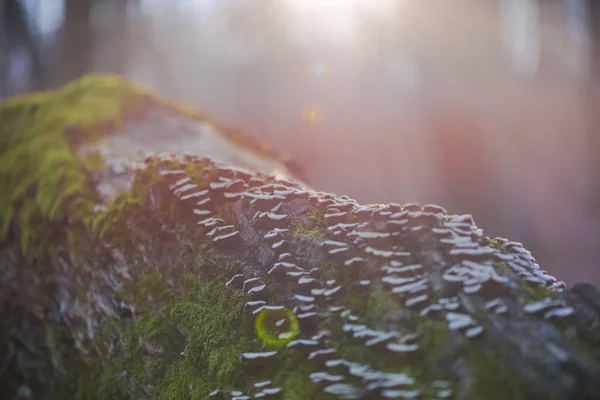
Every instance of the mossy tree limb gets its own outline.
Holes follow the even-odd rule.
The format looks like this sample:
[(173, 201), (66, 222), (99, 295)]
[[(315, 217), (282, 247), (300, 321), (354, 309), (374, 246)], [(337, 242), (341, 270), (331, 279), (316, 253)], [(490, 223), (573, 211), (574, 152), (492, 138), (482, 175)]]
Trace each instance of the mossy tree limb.
[[(397, 204), (361, 206), (347, 197), (313, 191), (291, 177), (280, 155), (249, 137), (209, 121), (200, 113), (166, 101), (116, 77), (94, 76), (73, 83), (57, 92), (12, 99), (0, 108), (0, 228), (0, 302), (4, 310), (0, 332), (0, 390), (11, 398), (128, 398), (203, 399), (209, 396), (298, 399), (358, 398), (491, 399), (600, 399), (600, 293), (591, 285), (579, 284), (569, 290), (539, 269), (530, 253), (518, 244), (485, 236), (469, 216), (450, 216), (441, 207)], [(265, 331), (256, 332), (255, 319), (260, 314)], [(157, 154), (163, 149), (179, 155)], [(277, 340), (259, 339), (276, 334)]]

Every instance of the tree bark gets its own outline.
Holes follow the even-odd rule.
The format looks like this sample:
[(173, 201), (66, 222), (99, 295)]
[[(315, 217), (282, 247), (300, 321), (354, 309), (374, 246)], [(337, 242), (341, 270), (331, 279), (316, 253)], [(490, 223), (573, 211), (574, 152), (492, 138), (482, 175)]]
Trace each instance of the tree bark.
[(71, 80), (79, 78), (86, 74), (91, 72), (94, 64), (95, 48), (95, 43), (92, 24), (92, 14), (93, 0), (65, 0), (65, 19), (60, 32), (61, 54), (55, 66), (54, 87), (63, 85)]
[(589, 156), (590, 171), (591, 205), (593, 210), (597, 213), (600, 211), (600, 162), (597, 157), (597, 153), (600, 149), (600, 135), (598, 131), (600, 128), (600, 118), (597, 111), (600, 104), (600, 3), (588, 0), (587, 7), (589, 11), (589, 36), (591, 41), (590, 58), (590, 80), (587, 90), (589, 110), (590, 125), (588, 130), (590, 139), (589, 142), (590, 147)]
[[(0, 97), (5, 96), (14, 95), (26, 91), (31, 91), (40, 90), (46, 87), (47, 81), (43, 63), (41, 58), (39, 45), (27, 22), (27, 17), (20, 1), (14, 0), (5, 0), (0, 6), (0, 80), (6, 80), (0, 84), (6, 85), (6, 88), (0, 88)], [(21, 85), (15, 86), (14, 77), (10, 77), (10, 64), (13, 58), (17, 54), (27, 54), (26, 68), (20, 73), (28, 75), (21, 79)]]
[(0, 108), (0, 292), (0, 392), (8, 398), (81, 398), (85, 399), (144, 398), (421, 399), (600, 399), (600, 292), (584, 282), (568, 289), (546, 274), (520, 244), (486, 236), (469, 215), (448, 215), (441, 206), (408, 204), (360, 205), (348, 197), (314, 191), (293, 178), (275, 151), (246, 135), (223, 128), (196, 111), (174, 104), (112, 76), (94, 76), (72, 83), (58, 92), (11, 99)]

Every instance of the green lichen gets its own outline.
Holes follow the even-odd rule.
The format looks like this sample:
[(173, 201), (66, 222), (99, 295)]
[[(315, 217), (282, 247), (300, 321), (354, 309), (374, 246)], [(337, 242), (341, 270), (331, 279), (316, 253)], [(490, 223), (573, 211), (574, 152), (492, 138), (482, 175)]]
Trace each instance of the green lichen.
[(516, 274), (503, 262), (494, 262), (493, 264), (496, 270), (497, 271), (501, 272), (504, 275), (509, 276), (513, 276)]
[(312, 226), (322, 228), (326, 228), (328, 224), (324, 217), (324, 214), (317, 208), (312, 208), (307, 214), (307, 216)]
[(484, 245), (487, 245), (501, 251), (504, 249), (504, 245), (502, 242), (495, 238), (489, 237), (485, 237), (482, 241)]
[(306, 238), (317, 240), (324, 238), (327, 234), (326, 227), (327, 226), (324, 220), (317, 210), (312, 210), (307, 214), (307, 218), (301, 218), (295, 215), (290, 215), (290, 232), (294, 235)]

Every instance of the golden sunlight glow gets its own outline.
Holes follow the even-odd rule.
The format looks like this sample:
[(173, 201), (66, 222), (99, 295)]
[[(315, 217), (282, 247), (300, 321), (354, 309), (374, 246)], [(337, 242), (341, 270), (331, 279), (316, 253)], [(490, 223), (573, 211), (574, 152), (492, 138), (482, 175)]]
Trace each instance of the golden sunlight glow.
[(320, 107), (316, 105), (307, 105), (302, 111), (302, 119), (306, 122), (311, 125), (315, 125), (321, 122), (323, 117), (322, 112)]
[(286, 10), (291, 23), (297, 26), (299, 31), (293, 33), (295, 39), (312, 41), (325, 39), (329, 41), (340, 42), (347, 42), (353, 39), (357, 33), (362, 17), (377, 17), (382, 18), (393, 13), (400, 0), (285, 0)]

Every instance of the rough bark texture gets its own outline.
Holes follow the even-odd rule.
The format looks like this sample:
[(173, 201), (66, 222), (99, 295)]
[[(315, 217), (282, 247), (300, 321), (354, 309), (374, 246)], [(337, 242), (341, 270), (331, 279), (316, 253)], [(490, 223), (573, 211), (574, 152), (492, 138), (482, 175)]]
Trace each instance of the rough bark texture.
[(582, 282), (569, 289), (541, 270), (530, 253), (519, 244), (486, 236), (469, 217), (448, 215), (442, 207), (412, 204), (360, 205), (347, 197), (313, 191), (294, 179), (278, 154), (247, 136), (210, 123), (201, 113), (170, 103), (115, 77), (91, 76), (55, 92), (8, 100), (0, 109), (0, 305), (0, 397), (46, 399), (185, 398), (380, 399), (600, 399), (600, 291)]

